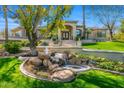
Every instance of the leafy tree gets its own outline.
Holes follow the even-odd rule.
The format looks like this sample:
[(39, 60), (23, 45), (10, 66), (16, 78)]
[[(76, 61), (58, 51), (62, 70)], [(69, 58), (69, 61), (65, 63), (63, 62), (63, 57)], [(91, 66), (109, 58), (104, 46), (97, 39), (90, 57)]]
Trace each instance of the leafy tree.
[(47, 22), (47, 29), (46, 33), (40, 36), (38, 40), (39, 40), (46, 36), (51, 32), (52, 33), (56, 33), (56, 31), (60, 30), (61, 28), (61, 30), (65, 28), (64, 23), (65, 23), (64, 18), (69, 16), (71, 12), (72, 8), (72, 6), (64, 5), (65, 6), (58, 5), (60, 6), (48, 6), (50, 7), (49, 10), (47, 17), (45, 19)]
[[(18, 9), (17, 10), (13, 12), (10, 9), (10, 13), (11, 11), (14, 15), (13, 18), (17, 20), (21, 26), (25, 29), (26, 33), (27, 36), (30, 43), (30, 48), (32, 55), (37, 55), (36, 47), (38, 42), (39, 41), (49, 34), (52, 31), (56, 29), (58, 29), (61, 27), (59, 26), (62, 22), (63, 18), (67, 16), (69, 14), (71, 7), (69, 6), (41, 6), (29, 5), (27, 6), (18, 6)], [(49, 20), (48, 24), (48, 28), (46, 32), (38, 37), (38, 32), (37, 28), (38, 30), (40, 23), (41, 25), (43, 21), (47, 21)]]
[(124, 33), (124, 20), (121, 20), (120, 31)]
[(101, 24), (105, 25), (103, 26), (105, 27), (109, 30), (109, 34), (110, 38), (109, 38), (111, 42), (113, 39), (113, 30), (115, 27), (117, 23), (117, 21), (119, 21), (122, 15), (122, 8), (123, 10), (122, 6), (116, 6), (110, 5), (112, 6), (96, 6), (95, 9), (96, 7), (95, 11), (96, 9), (95, 14)]
[(28, 5), (30, 6), (18, 6), (18, 10), (17, 8), (15, 19), (16, 17), (18, 21), (21, 26), (25, 29), (27, 37), (30, 43), (30, 47), (32, 55), (37, 55), (36, 47), (37, 45), (36, 39), (37, 41), (37, 29), (39, 25), (39, 24), (43, 18), (47, 15), (46, 9), (44, 7), (40, 6), (34, 6)]
[(119, 32), (114, 35), (114, 39), (118, 41), (123, 41), (124, 43), (124, 32), (120, 32), (122, 31)]
[(120, 41), (124, 41), (124, 20), (121, 20), (121, 23), (119, 31), (116, 33), (115, 32), (114, 39)]

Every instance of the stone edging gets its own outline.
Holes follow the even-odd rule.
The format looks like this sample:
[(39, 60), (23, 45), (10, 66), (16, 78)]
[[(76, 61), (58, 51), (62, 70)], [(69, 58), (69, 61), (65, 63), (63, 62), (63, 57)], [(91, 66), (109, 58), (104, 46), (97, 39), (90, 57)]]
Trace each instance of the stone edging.
[(30, 73), (24, 69), (24, 65), (28, 60), (28, 59), (24, 61), (20, 66), (20, 71), (26, 76), (27, 76), (37, 79), (41, 80), (52, 81), (50, 80), (45, 78), (41, 78), (31, 73)]
[[(48, 81), (55, 82), (57, 81), (53, 81), (49, 79), (39, 77), (34, 74), (31, 73), (25, 70), (24, 65), (29, 59), (29, 58), (25, 60), (20, 66), (20, 71), (26, 76), (28, 76), (36, 79)], [(88, 69), (91, 70), (93, 69), (94, 70), (99, 70), (109, 72), (115, 74), (123, 75), (124, 77), (124, 73), (119, 72), (110, 70), (103, 69), (99, 68), (93, 68), (95, 67)], [(81, 72), (77, 73), (78, 74)], [(86, 69), (86, 71), (87, 71), (87, 70)]]
[(83, 51), (96, 52), (102, 52), (115, 53), (119, 53), (124, 54), (124, 52), (118, 51), (106, 50), (100, 50), (88, 49), (82, 49)]
[(124, 73), (115, 71), (105, 69), (97, 68), (96, 68), (92, 67), (94, 68), (90, 68), (94, 70), (99, 70), (109, 72), (115, 74), (123, 75), (124, 77)]
[[(20, 66), (20, 71), (26, 76), (28, 76), (36, 79), (48, 81), (54, 82), (58, 82), (57, 81), (53, 81), (49, 79), (39, 77), (34, 74), (31, 73), (27, 71), (26, 70), (24, 67), (24, 65), (27, 61), (28, 63), (29, 58), (28, 58), (24, 61), (23, 62)], [(92, 68), (82, 71), (78, 72), (77, 74), (78, 74), (85, 71), (90, 70)]]

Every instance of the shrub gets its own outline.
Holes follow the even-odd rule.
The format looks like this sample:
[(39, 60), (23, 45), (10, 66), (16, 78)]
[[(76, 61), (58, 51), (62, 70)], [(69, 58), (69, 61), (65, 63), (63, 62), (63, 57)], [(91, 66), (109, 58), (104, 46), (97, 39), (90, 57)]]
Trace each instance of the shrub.
[(54, 43), (54, 44), (58, 44), (59, 40), (58, 42), (58, 37), (53, 37), (52, 39)]
[(114, 66), (113, 62), (101, 62), (97, 63), (97, 66), (101, 68), (112, 70), (113, 70)]
[(49, 45), (48, 42), (44, 42), (43, 41), (42, 46), (48, 46)]
[(114, 39), (120, 41), (124, 41), (124, 32), (120, 32), (114, 35)]
[(80, 36), (76, 36), (75, 41), (77, 41), (81, 40), (81, 37)]
[(5, 43), (4, 46), (5, 50), (10, 53), (14, 53), (14, 54), (19, 52), (21, 47), (20, 43), (16, 41), (9, 41)]
[[(123, 62), (100, 62), (97, 64), (98, 67), (106, 69), (111, 70), (122, 72), (124, 72)], [(121, 65), (119, 64), (121, 63)]]
[(28, 40), (21, 40), (20, 44), (22, 45), (20, 46), (27, 47), (28, 47), (30, 43), (29, 42)]
[(58, 40), (58, 36), (56, 36), (52, 37), (53, 42), (54, 41), (57, 41)]
[(111, 70), (122, 72), (124, 72), (124, 62), (115, 62), (108, 59), (94, 56), (86, 55), (80, 54), (79, 57), (83, 58), (87, 58), (87, 59), (95, 61), (95, 64), (93, 64), (94, 66), (99, 68)]

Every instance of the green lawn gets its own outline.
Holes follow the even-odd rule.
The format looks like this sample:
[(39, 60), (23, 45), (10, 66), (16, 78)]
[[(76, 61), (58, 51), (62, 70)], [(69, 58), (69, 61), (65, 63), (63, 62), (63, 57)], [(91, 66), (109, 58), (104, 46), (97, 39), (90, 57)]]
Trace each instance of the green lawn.
[(15, 87), (19, 88), (23, 87), (24, 88), (55, 88), (61, 87), (61, 88), (65, 87), (74, 88), (82, 88), (99, 87), (103, 88), (110, 87), (124, 87), (124, 76), (117, 75), (101, 71), (96, 70), (92, 70), (84, 72), (83, 72), (79, 75), (77, 77), (74, 81), (67, 83), (59, 83), (44, 81), (38, 80), (28, 77), (25, 76), (20, 72), (19, 67), (21, 63), (20, 61), (15, 58), (0, 58), (0, 87), (3, 88), (11, 87), (11, 88)]
[(82, 46), (83, 48), (92, 49), (103, 50), (107, 50), (120, 51), (124, 51), (124, 42), (96, 42), (98, 43), (93, 43), (83, 44)]

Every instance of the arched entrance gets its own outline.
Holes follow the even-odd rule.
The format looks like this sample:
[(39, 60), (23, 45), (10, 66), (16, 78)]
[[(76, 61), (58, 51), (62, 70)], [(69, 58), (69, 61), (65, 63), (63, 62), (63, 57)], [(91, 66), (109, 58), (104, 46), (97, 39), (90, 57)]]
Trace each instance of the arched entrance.
[(73, 38), (72, 35), (72, 30), (73, 30), (72, 26), (68, 25), (65, 25), (65, 29), (61, 31), (61, 39), (64, 40), (71, 40)]

